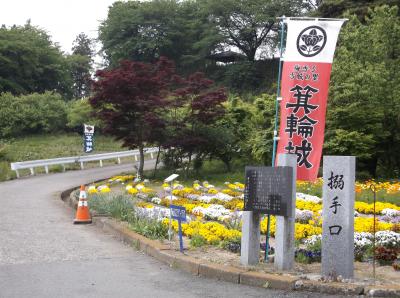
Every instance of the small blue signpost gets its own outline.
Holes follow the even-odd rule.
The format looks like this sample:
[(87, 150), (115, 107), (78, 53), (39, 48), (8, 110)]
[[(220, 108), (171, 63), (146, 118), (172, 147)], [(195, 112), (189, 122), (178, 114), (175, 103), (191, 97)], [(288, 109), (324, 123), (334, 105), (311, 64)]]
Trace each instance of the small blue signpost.
[(186, 211), (185, 207), (173, 205), (170, 205), (171, 218), (174, 219), (178, 220), (179, 234), (180, 247), (180, 251), (183, 252), (183, 244), (182, 233), (181, 222), (184, 221), (185, 223), (186, 219)]

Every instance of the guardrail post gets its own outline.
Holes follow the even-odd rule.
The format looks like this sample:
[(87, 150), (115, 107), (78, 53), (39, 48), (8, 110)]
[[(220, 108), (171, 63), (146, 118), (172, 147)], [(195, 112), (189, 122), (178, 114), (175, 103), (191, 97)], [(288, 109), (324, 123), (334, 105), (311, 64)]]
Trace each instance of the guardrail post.
[(30, 168), (31, 175), (35, 175), (34, 168)]
[(103, 163), (102, 160), (99, 160), (100, 164), (100, 167), (103, 167)]
[(134, 155), (135, 161), (138, 161), (137, 155)]
[(117, 159), (118, 160), (118, 164), (121, 164), (121, 160), (119, 156)]
[(19, 171), (18, 170), (14, 170), (16, 171), (16, 177), (19, 178), (20, 178)]
[(62, 164), (63, 172), (67, 171), (66, 170), (65, 164)]
[(151, 159), (154, 159), (153, 153), (152, 152), (150, 153)]
[(83, 162), (81, 160), (80, 165), (82, 171), (84, 168)]
[(49, 174), (49, 170), (48, 166), (45, 166), (45, 170), (46, 174)]

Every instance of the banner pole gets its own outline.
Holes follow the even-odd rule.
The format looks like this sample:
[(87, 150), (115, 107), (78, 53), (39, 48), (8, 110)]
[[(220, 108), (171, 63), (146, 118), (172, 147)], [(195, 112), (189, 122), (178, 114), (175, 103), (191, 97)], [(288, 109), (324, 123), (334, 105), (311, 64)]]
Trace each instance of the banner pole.
[[(278, 140), (277, 133), (278, 124), (279, 104), (280, 100), (281, 102), (280, 95), (280, 87), (282, 67), (282, 54), (283, 48), (284, 26), (284, 22), (285, 16), (283, 16), (280, 22), (281, 26), (280, 34), (279, 65), (278, 69), (277, 92), (276, 91), (277, 97), (275, 103), (275, 118), (274, 129), (273, 142), (272, 163), (272, 167), (276, 166), (275, 165), (276, 152), (277, 140)], [(270, 214), (269, 215), (268, 213), (267, 220), (266, 245), (265, 252), (265, 256), (264, 260), (267, 262), (268, 258), (269, 246), (270, 222), (271, 221)]]

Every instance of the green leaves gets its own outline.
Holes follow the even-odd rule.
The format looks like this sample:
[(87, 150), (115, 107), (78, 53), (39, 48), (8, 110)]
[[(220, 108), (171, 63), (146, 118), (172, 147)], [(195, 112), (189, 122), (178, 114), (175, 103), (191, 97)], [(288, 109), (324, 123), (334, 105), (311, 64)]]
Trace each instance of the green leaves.
[(35, 93), (23, 96), (15, 97), (9, 93), (3, 93), (0, 97), (0, 138), (16, 137), (22, 134), (26, 134), (45, 133), (58, 131), (64, 128), (66, 123), (66, 105), (59, 94), (57, 94), (50, 92), (46, 92), (43, 94), (39, 94)]
[(400, 20), (397, 7), (382, 6), (369, 11), (369, 15), (363, 24), (357, 17), (352, 16), (340, 35), (339, 45), (333, 65), (331, 85), (328, 103), (325, 145), (325, 154), (332, 154), (356, 155), (361, 161), (360, 170), (368, 170), (371, 176), (380, 175), (390, 176), (400, 169), (398, 154), (400, 150), (400, 139), (399, 135), (400, 125), (399, 117), (400, 111), (400, 78), (397, 74), (400, 70)]
[(25, 26), (14, 26), (10, 28), (4, 27), (0, 28), (0, 92), (10, 92), (17, 95), (35, 92), (43, 92), (47, 90), (57, 91), (67, 97), (71, 96), (69, 86), (69, 75), (65, 60), (59, 48), (51, 42), (50, 38), (46, 32), (27, 23)]

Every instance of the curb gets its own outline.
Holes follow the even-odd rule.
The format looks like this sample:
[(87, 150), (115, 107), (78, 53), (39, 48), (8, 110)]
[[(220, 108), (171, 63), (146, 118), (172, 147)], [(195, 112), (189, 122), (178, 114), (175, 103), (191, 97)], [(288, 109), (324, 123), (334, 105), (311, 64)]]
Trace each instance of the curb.
[[(305, 291), (341, 295), (365, 295), (369, 297), (400, 297), (400, 287), (393, 288), (389, 288), (381, 286), (365, 286), (347, 283), (340, 283), (336, 282), (324, 283), (319, 281), (305, 280), (289, 275), (266, 273), (251, 271), (234, 267), (199, 260), (174, 250), (171, 250), (169, 246), (158, 241), (149, 239), (129, 229), (127, 223), (118, 221), (112, 218), (99, 216), (92, 218), (94, 224), (104, 231), (110, 233), (122, 241), (143, 252), (161, 262), (195, 276), (200, 276), (234, 283), (273, 289), (292, 291)], [(61, 199), (72, 208), (76, 208), (77, 202), (71, 194), (75, 188), (61, 192)]]

